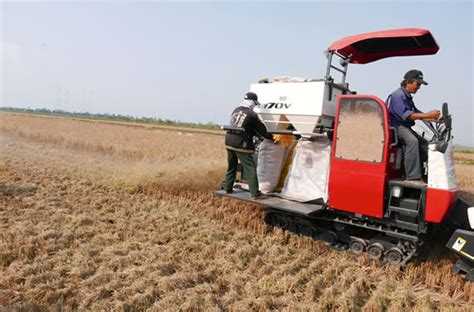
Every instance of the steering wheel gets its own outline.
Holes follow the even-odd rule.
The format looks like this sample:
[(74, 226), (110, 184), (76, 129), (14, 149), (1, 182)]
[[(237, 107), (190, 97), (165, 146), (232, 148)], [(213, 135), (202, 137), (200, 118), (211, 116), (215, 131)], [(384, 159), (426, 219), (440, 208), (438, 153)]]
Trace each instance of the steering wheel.
[[(433, 132), (434, 136), (430, 142), (437, 143), (437, 150), (443, 153), (446, 151), (451, 135), (451, 131), (452, 119), (449, 114), (448, 105), (447, 103), (442, 103), (442, 119), (438, 120), (423, 120), (423, 123)], [(435, 122), (436, 126), (433, 126), (432, 122)]]

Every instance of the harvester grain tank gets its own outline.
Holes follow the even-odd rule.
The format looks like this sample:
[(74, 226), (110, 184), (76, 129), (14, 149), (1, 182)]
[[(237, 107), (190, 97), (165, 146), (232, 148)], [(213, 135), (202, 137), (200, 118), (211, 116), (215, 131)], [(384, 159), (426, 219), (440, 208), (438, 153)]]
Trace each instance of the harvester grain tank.
[[(296, 147), (316, 141), (328, 140), (330, 147), (330, 161), (323, 163), (327, 167), (327, 176), (321, 175), (326, 188), (326, 195), (314, 200), (304, 202), (290, 199), (278, 193), (272, 193), (264, 200), (251, 200), (243, 179), (236, 182), (233, 193), (218, 191), (218, 195), (254, 203), (267, 207), (263, 220), (270, 225), (323, 240), (328, 244), (346, 248), (356, 254), (366, 251), (370, 258), (403, 266), (419, 251), (428, 236), (440, 228), (458, 229), (447, 246), (457, 252), (461, 258), (454, 269), (473, 279), (474, 243), (473, 233), (468, 224), (468, 204), (458, 197), (459, 190), (455, 178), (451, 129), (451, 119), (446, 102), (442, 106), (442, 119), (424, 123), (431, 133), (425, 183), (416, 185), (405, 180), (402, 164), (402, 147), (397, 138), (397, 129), (390, 127), (388, 110), (383, 100), (373, 95), (360, 95), (350, 90), (346, 78), (349, 64), (365, 64), (389, 57), (437, 54), (438, 45), (430, 31), (425, 29), (398, 29), (363, 34), (343, 38), (330, 45), (326, 52), (328, 61), (324, 78), (316, 79), (252, 84), (250, 89), (258, 95), (260, 104), (255, 110), (271, 133), (292, 135), (298, 139)], [(322, 163), (308, 162), (308, 170), (313, 166), (322, 166)], [(474, 226), (474, 213), (470, 213), (471, 226)], [(335, 72), (340, 78), (336, 83)]]

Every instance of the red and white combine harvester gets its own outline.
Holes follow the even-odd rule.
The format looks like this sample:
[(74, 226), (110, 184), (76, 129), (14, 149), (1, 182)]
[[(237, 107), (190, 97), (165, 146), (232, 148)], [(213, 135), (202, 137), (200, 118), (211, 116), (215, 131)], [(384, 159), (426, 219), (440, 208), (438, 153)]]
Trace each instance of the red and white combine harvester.
[[(426, 184), (414, 184), (404, 180), (402, 145), (398, 142), (396, 129), (390, 127), (388, 110), (383, 100), (373, 95), (360, 95), (350, 90), (346, 78), (348, 64), (365, 64), (389, 57), (436, 54), (439, 48), (430, 31), (422, 29), (398, 29), (357, 35), (341, 39), (331, 44), (327, 50), (328, 65), (324, 79), (295, 79), (264, 81), (251, 85), (251, 91), (257, 94), (260, 104), (254, 109), (271, 133), (292, 135), (296, 141), (283, 190), (269, 193), (265, 199), (252, 200), (246, 187), (244, 171), (236, 182), (232, 193), (217, 191), (218, 195), (266, 206), (264, 221), (273, 226), (319, 239), (330, 245), (346, 248), (356, 254), (366, 251), (370, 258), (402, 266), (413, 257), (428, 238), (443, 230), (455, 231), (447, 245), (461, 256), (454, 269), (474, 280), (474, 209), (458, 197), (459, 189), (456, 183), (452, 151), (451, 120), (446, 103), (442, 105), (442, 119), (425, 123), (424, 137), (429, 139), (428, 161), (424, 165)], [(336, 70), (341, 81), (336, 83), (332, 75)], [(281, 171), (282, 166), (277, 166), (271, 170)], [(240, 130), (224, 126), (225, 130)], [(266, 165), (259, 162), (258, 167)]]

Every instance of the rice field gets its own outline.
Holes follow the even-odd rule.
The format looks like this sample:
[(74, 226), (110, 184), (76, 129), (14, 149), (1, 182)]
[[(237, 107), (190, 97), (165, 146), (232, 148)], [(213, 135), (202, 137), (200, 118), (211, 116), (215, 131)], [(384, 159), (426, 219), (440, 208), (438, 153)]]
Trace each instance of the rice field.
[[(455, 258), (444, 246), (431, 245), (416, 259), (402, 269), (369, 261), (366, 255), (358, 256), (328, 248), (320, 242), (265, 226), (262, 220), (263, 208), (213, 196), (227, 169), (222, 135), (219, 131), (175, 128), (0, 113), (0, 311), (68, 311), (72, 310), (167, 311), (245, 311), (249, 310), (322, 311), (432, 311), (472, 311), (474, 304), (474, 285), (451, 272)], [(474, 167), (471, 154), (457, 153), (456, 170), (463, 197), (474, 204)]]

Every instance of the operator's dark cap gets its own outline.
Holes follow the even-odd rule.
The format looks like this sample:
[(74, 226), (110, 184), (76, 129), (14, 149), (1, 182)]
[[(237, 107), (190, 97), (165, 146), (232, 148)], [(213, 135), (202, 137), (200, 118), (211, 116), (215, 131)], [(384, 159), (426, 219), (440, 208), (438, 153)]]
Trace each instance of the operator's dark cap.
[(428, 85), (428, 84), (423, 78), (423, 74), (421, 71), (414, 69), (409, 71), (405, 74), (404, 78), (406, 81), (413, 80), (414, 80), (421, 84)]
[(256, 101), (258, 101), (258, 98), (256, 94), (252, 92), (248, 92), (248, 94), (247, 92), (244, 99)]

